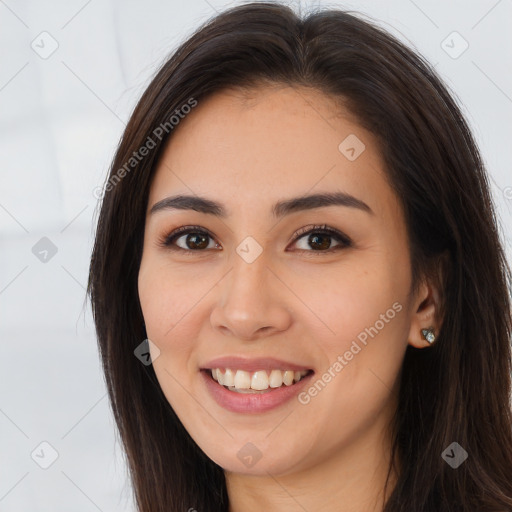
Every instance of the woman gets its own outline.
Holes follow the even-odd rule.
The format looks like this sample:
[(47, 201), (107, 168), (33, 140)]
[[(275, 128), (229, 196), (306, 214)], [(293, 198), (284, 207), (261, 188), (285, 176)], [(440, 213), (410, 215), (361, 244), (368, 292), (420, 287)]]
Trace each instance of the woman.
[(431, 67), (424, 60), (382, 30), (344, 11), (327, 10), (299, 19), (289, 8), (273, 3), (253, 3), (229, 9), (204, 25), (169, 58), (143, 94), (122, 137), (105, 188), (90, 269), (89, 287), (101, 355), (112, 407), (126, 453), (138, 508), (142, 511), (215, 511), (292, 510), (416, 512), (512, 510), (511, 355), (510, 273), (499, 238), (487, 178), (478, 150), (459, 109)]

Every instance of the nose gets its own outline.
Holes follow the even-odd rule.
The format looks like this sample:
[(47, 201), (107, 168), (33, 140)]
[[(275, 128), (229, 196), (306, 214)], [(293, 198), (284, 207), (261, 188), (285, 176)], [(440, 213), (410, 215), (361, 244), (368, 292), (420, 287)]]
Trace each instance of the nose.
[(291, 310), (287, 306), (286, 301), (290, 299), (290, 293), (282, 282), (276, 276), (275, 272), (269, 268), (267, 260), (261, 254), (255, 261), (248, 263), (239, 256), (235, 255), (232, 269), (218, 285), (221, 290), (216, 303), (211, 313), (210, 321), (214, 329), (220, 330), (223, 334), (245, 340), (254, 340), (286, 330), (292, 322)]

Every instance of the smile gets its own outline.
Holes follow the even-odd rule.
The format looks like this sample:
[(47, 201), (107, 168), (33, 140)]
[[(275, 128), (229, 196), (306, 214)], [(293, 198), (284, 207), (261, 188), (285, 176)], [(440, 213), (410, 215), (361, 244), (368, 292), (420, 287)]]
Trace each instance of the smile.
[(304, 377), (309, 374), (312, 370), (303, 370), (301, 371), (273, 369), (269, 371), (265, 370), (259, 370), (251, 373), (251, 372), (239, 369), (234, 370), (229, 368), (224, 369), (218, 368), (214, 368), (210, 370), (213, 379), (230, 391), (241, 393), (264, 393), (285, 386), (290, 386), (298, 382)]

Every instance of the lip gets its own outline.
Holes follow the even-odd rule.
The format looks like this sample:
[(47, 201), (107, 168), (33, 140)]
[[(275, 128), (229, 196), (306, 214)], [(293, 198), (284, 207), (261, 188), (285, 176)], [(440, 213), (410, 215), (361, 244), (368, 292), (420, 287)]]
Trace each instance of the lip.
[(227, 389), (212, 378), (210, 369), (202, 369), (200, 372), (206, 387), (209, 393), (218, 405), (231, 412), (249, 414), (254, 414), (263, 413), (278, 408), (291, 400), (294, 396), (298, 395), (305, 386), (309, 384), (314, 372), (302, 377), (300, 381), (289, 386), (283, 385), (282, 387), (273, 389), (265, 393), (238, 393)]
[(251, 359), (233, 356), (226, 357), (222, 357), (211, 360), (200, 367), (201, 370), (210, 370), (216, 368), (229, 368), (235, 370), (243, 370), (251, 373), (256, 371), (263, 370), (270, 371), (273, 369), (277, 369), (283, 371), (290, 370), (297, 371), (312, 370), (312, 368), (281, 360), (274, 358), (264, 357), (266, 358), (251, 358)]

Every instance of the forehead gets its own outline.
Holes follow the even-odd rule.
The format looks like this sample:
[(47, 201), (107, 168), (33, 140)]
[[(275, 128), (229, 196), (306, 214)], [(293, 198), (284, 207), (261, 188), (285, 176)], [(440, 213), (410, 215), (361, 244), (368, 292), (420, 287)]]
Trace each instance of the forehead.
[[(392, 194), (386, 182), (383, 164), (375, 139), (371, 133), (362, 128), (351, 114), (332, 98), (314, 89), (283, 86), (241, 90), (226, 90), (215, 94), (198, 104), (173, 131), (157, 167), (150, 191), (150, 205), (172, 193), (182, 193), (221, 197), (226, 201), (254, 207), (264, 202), (264, 198), (273, 199), (312, 192), (317, 188), (322, 190), (337, 189), (358, 196), (364, 201), (375, 193), (374, 203), (390, 200), (382, 196)], [(355, 153), (345, 153), (354, 147)]]

